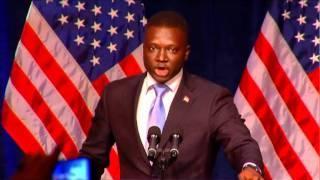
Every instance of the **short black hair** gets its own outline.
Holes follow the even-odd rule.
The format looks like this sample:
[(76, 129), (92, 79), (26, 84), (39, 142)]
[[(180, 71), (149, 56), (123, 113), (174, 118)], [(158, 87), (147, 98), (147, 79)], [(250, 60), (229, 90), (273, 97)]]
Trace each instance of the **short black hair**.
[(160, 11), (152, 16), (149, 20), (148, 18), (147, 26), (146, 24), (145, 29), (146, 30), (150, 27), (159, 27), (163, 26), (164, 27), (177, 28), (181, 30), (181, 31), (185, 33), (187, 40), (189, 37), (189, 28), (188, 24), (186, 20), (182, 15), (175, 11)]

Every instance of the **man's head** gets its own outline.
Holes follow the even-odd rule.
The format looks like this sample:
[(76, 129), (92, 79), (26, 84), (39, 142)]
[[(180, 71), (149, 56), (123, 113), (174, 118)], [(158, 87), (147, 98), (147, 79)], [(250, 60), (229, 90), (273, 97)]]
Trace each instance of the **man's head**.
[(182, 16), (175, 12), (171, 11), (163, 11), (156, 14), (149, 19), (145, 29), (145, 34), (143, 50), (144, 60), (144, 64), (147, 70), (151, 75), (157, 82), (164, 83), (174, 77), (180, 70), (183, 66), (188, 57), (190, 51), (190, 47), (188, 43), (188, 26), (186, 20)]

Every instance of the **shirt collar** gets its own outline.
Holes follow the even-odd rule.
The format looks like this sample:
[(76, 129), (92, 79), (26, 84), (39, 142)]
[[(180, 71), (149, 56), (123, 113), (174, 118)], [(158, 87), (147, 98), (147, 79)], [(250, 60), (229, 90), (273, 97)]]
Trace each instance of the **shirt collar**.
[[(181, 69), (174, 77), (165, 83), (169, 88), (171, 90), (169, 91), (176, 92), (179, 86), (182, 79), (183, 73), (183, 69)], [(146, 84), (148, 88), (147, 87), (148, 91), (153, 85), (157, 83), (151, 75), (147, 72), (146, 79), (145, 77)]]

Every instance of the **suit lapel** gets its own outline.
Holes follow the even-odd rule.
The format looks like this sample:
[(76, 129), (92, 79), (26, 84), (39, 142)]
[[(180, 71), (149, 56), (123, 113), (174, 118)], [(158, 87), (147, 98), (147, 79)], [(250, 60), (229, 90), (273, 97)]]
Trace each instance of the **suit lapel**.
[(193, 89), (189, 84), (189, 76), (188, 74), (184, 72), (183, 78), (180, 84), (177, 92), (171, 104), (167, 119), (163, 129), (161, 140), (159, 145), (162, 149), (163, 148), (165, 147), (167, 142), (168, 142), (171, 135), (173, 133), (180, 129), (180, 123), (183, 123), (184, 118), (186, 117), (184, 113), (188, 112), (194, 100), (194, 94), (192, 93)]

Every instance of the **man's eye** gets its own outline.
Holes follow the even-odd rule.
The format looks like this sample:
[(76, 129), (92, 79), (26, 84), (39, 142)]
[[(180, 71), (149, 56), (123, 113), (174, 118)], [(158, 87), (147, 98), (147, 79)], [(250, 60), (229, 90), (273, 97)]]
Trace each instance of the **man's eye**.
[(168, 51), (171, 53), (176, 53), (177, 51), (177, 49), (175, 48), (168, 48)]
[(149, 47), (149, 51), (154, 51), (155, 49), (155, 47)]

